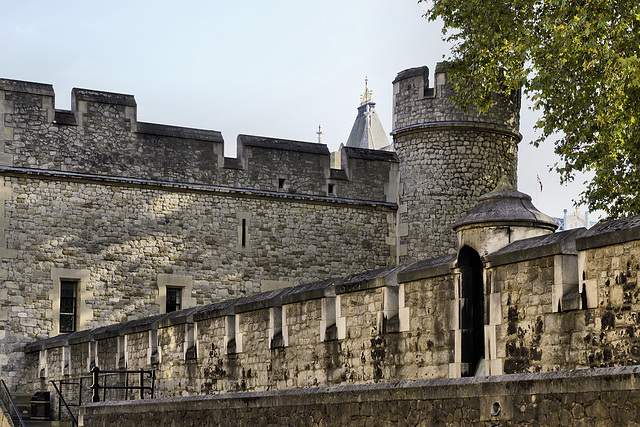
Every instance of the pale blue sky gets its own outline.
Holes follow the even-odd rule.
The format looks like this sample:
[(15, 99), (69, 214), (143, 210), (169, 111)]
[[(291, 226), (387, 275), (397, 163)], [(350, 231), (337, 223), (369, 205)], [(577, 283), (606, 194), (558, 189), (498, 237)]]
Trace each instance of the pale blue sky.
[[(138, 120), (221, 131), (225, 139), (225, 155), (235, 155), (235, 137), (241, 133), (317, 142), (316, 128), (322, 124), (324, 142), (333, 151), (348, 138), (366, 75), (385, 131), (391, 132), (392, 81), (398, 72), (411, 67), (427, 65), (432, 69), (450, 50), (441, 40), (441, 25), (422, 18), (426, 6), (413, 0), (328, 0), (308, 2), (299, 0), (187, 1), (182, 2), (118, 0), (105, 2), (65, 1), (0, 0), (0, 77), (54, 84), (56, 94), (56, 108), (70, 109), (70, 90), (75, 87), (133, 94), (137, 98)], [(529, 146), (536, 115), (523, 108), (521, 130), (524, 137), (519, 153), (519, 189), (531, 195), (535, 205), (548, 214), (561, 217), (563, 207), (572, 210), (572, 202), (581, 190), (580, 183), (565, 187), (559, 185), (557, 176), (547, 170), (555, 161), (550, 144), (538, 149)], [(540, 194), (536, 174), (544, 181), (544, 191)]]

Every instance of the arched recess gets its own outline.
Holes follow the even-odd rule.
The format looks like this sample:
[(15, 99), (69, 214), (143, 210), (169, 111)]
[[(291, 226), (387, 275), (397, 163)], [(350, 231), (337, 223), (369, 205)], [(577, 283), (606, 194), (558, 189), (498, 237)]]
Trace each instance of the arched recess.
[(485, 353), (484, 327), (485, 323), (485, 300), (483, 278), (483, 266), (480, 256), (477, 251), (468, 246), (463, 246), (458, 255), (458, 266), (462, 275), (460, 312), (461, 342), (461, 376), (468, 376), (482, 375), (484, 366), (480, 365), (480, 361), (484, 361)]

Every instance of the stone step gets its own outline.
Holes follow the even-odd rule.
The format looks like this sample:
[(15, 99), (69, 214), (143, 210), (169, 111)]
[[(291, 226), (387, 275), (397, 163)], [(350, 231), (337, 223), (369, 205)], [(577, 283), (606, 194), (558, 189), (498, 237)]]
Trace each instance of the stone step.
[(25, 420), (25, 423), (27, 427), (72, 427), (72, 423), (71, 422), (61, 421), (51, 421), (29, 420)]
[(12, 392), (11, 396), (15, 404), (23, 419), (29, 419), (31, 415), (31, 394), (25, 393)]

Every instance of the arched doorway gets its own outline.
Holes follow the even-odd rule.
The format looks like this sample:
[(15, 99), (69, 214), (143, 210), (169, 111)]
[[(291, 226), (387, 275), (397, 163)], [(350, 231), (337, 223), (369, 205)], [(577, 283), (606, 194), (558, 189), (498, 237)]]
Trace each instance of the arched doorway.
[(461, 300), (460, 325), (462, 331), (461, 342), (461, 376), (483, 375), (483, 366), (479, 363), (484, 360), (484, 331), (485, 321), (484, 317), (485, 307), (484, 301), (483, 266), (479, 254), (472, 248), (465, 246), (460, 250), (458, 257), (458, 266), (460, 270), (462, 283), (460, 296)]

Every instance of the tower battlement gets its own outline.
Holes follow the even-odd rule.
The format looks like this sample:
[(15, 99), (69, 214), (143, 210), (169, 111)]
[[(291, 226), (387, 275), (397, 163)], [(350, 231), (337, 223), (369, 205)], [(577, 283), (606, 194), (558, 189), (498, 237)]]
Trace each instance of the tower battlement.
[(393, 83), (393, 127), (394, 147), (400, 163), (399, 175), (400, 189), (398, 224), (399, 241), (398, 252), (400, 261), (416, 261), (423, 258), (455, 252), (456, 237), (451, 228), (455, 221), (471, 210), (479, 196), (493, 190), (503, 175), (514, 185), (516, 180), (517, 144), (522, 138), (518, 131), (520, 102), (519, 95), (508, 99), (497, 99), (495, 104), (487, 113), (481, 113), (472, 105), (465, 112), (455, 105), (452, 98), (453, 90), (448, 80), (446, 63), (439, 63), (435, 70), (434, 85), (430, 84), (428, 66), (412, 68), (399, 73)]
[(393, 82), (393, 134), (411, 130), (418, 126), (448, 123), (461, 125), (467, 123), (482, 124), (511, 131), (518, 135), (520, 104), (520, 94), (505, 98), (500, 98), (496, 96), (494, 105), (485, 113), (480, 113), (474, 105), (470, 105), (465, 112), (456, 106), (451, 98), (453, 90), (447, 74), (448, 64), (441, 61), (435, 68), (433, 87), (429, 77), (429, 68), (425, 66), (408, 69), (398, 73)]

